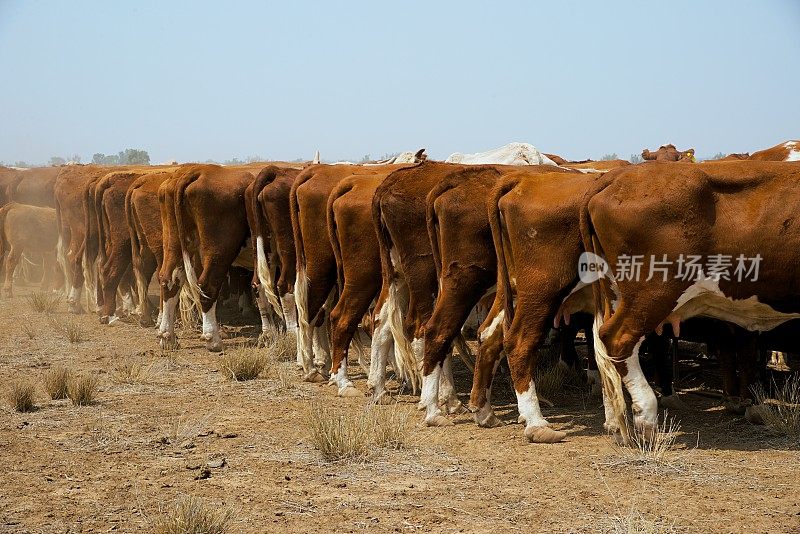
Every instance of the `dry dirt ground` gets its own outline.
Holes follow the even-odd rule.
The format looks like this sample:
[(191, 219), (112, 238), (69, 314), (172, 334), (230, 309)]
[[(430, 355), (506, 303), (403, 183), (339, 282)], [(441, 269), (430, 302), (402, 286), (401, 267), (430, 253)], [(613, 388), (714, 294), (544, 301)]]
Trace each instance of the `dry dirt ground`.
[[(220, 355), (208, 353), (194, 332), (181, 333), (182, 349), (168, 354), (157, 350), (154, 331), (134, 324), (100, 325), (93, 314), (76, 317), (88, 339), (72, 345), (55, 326), (69, 321), (63, 302), (53, 316), (33, 312), (24, 296), (32, 290), (20, 287), (14, 299), (0, 301), (0, 389), (20, 378), (37, 382), (37, 411), (17, 414), (4, 401), (0, 413), (0, 532), (139, 532), (152, 530), (153, 522), (182, 495), (200, 496), (209, 506), (234, 510), (231, 532), (608, 532), (800, 532), (800, 452), (788, 442), (723, 411), (712, 398), (686, 397), (694, 411), (677, 414), (681, 427), (676, 446), (663, 464), (629, 464), (603, 433), (600, 401), (581, 390), (572, 390), (544, 413), (556, 427), (569, 430), (568, 441), (551, 446), (525, 443), (505, 376), (496, 400), (506, 427), (480, 430), (467, 414), (455, 417), (455, 427), (426, 429), (411, 397), (400, 397), (400, 409), (410, 412), (408, 442), (399, 450), (380, 450), (357, 462), (326, 463), (310, 442), (308, 416), (312, 399), (354, 412), (364, 409), (366, 399), (338, 399), (332, 386), (301, 383), (291, 363), (274, 363), (257, 381), (233, 382), (220, 371)], [(42, 387), (42, 374), (54, 364), (97, 374), (101, 384), (96, 404), (75, 408), (67, 401), (50, 401)], [(253, 340), (255, 327), (231, 327), (227, 347)], [(129, 382), (119, 368), (133, 363), (142, 367)], [(469, 392), (469, 375), (460, 369), (458, 386), (461, 393)], [(350, 368), (358, 388), (365, 389), (365, 380), (359, 369)], [(625, 530), (632, 521), (641, 528)]]

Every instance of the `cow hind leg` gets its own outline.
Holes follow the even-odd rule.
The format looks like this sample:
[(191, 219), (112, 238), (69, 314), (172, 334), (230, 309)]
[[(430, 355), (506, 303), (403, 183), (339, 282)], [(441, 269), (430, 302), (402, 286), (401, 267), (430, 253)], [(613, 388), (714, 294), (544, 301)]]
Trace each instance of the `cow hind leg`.
[(495, 415), (491, 401), (491, 393), (494, 377), (502, 359), (503, 353), (503, 335), (502, 322), (505, 314), (501, 310), (499, 315), (493, 318), (488, 327), (481, 332), (479, 338), (481, 342), (478, 351), (470, 399), (469, 408), (473, 415), (475, 421), (479, 426), (488, 428), (502, 426), (502, 421)]
[(352, 382), (347, 377), (347, 369), (349, 350), (350, 345), (357, 331), (359, 322), (366, 312), (373, 297), (372, 293), (350, 291), (349, 286), (346, 286), (339, 300), (330, 315), (331, 333), (331, 382), (337, 386), (339, 396), (363, 396), (361, 392), (353, 386)]
[(7, 255), (5, 261), (5, 279), (3, 289), (4, 296), (9, 298), (13, 297), (13, 282), (14, 272), (19, 262), (21, 256), (21, 252), (17, 248), (12, 246)]

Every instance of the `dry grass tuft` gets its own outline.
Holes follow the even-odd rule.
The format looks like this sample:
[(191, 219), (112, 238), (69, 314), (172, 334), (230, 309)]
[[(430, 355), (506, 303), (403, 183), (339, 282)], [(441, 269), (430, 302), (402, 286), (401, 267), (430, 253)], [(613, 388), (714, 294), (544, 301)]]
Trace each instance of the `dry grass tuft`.
[(74, 406), (86, 406), (92, 404), (97, 396), (99, 383), (98, 378), (94, 375), (88, 375), (82, 374), (70, 378), (67, 389), (67, 395)]
[(668, 521), (660, 519), (651, 518), (632, 508), (626, 515), (616, 515), (608, 518), (608, 524), (604, 531), (614, 534), (668, 534), (678, 532), (676, 521)]
[(366, 410), (356, 413), (325, 405), (321, 402), (310, 402), (309, 425), (311, 433), (311, 439), (314, 447), (320, 451), (324, 459), (331, 461), (353, 460), (365, 458), (370, 452), (369, 414)]
[(65, 339), (74, 344), (84, 342), (87, 338), (87, 333), (83, 326), (74, 319), (71, 318), (62, 323), (52, 320), (51, 323), (56, 330), (63, 335)]
[(35, 292), (26, 298), (30, 306), (35, 312), (42, 313), (51, 314), (55, 312), (61, 303), (63, 298), (60, 294), (54, 293)]
[(283, 331), (276, 328), (272, 327), (266, 331), (262, 333), (259, 339), (259, 343), (264, 346), (270, 359), (276, 362), (289, 361), (293, 361), (295, 358), (297, 347), (296, 335), (292, 332)]
[(767, 427), (774, 432), (790, 438), (795, 441), (800, 442), (800, 373), (795, 373), (787, 379), (781, 387), (773, 383), (774, 394), (770, 397), (760, 384), (754, 390), (757, 403), (758, 413)]
[(6, 394), (6, 400), (13, 409), (18, 412), (29, 412), (35, 410), (35, 388), (33, 384), (24, 380), (11, 382)]
[(376, 446), (396, 450), (402, 449), (406, 446), (410, 432), (410, 425), (409, 421), (411, 413), (410, 409), (397, 404), (392, 404), (385, 406), (377, 405), (371, 408), (373, 428), (373, 440)]
[(669, 470), (679, 470), (674, 457), (676, 436), (680, 430), (680, 424), (673, 419), (665, 416), (652, 439), (648, 439), (641, 430), (632, 429), (629, 446), (620, 445), (615, 442), (613, 447), (614, 451), (613, 457), (603, 465), (610, 467), (628, 466), (652, 471)]
[(322, 454), (323, 458), (329, 461), (349, 461), (367, 458), (375, 448), (401, 449), (406, 445), (409, 433), (409, 410), (398, 405), (369, 407), (358, 413), (353, 413), (339, 408), (328, 406), (318, 401), (311, 401), (309, 412), (309, 425), (312, 443)]
[(68, 397), (68, 385), (72, 374), (66, 367), (55, 367), (45, 372), (43, 379), (44, 387), (51, 399), (56, 400), (64, 399)]
[(161, 512), (161, 517), (152, 522), (152, 531), (158, 534), (220, 534), (230, 531), (230, 527), (234, 517), (234, 511), (228, 507), (217, 508), (205, 503), (201, 498), (187, 495), (179, 497), (172, 508)]
[(146, 382), (152, 370), (152, 365), (148, 366), (135, 359), (127, 357), (119, 360), (113, 365), (110, 374), (113, 382), (120, 384), (134, 384)]
[(279, 391), (291, 391), (295, 386), (294, 381), (295, 377), (295, 373), (293, 368), (293, 364), (285, 363), (285, 362), (277, 365), (276, 376)]
[(27, 320), (22, 324), (21, 328), (22, 332), (30, 340), (36, 339), (35, 338), (38, 333), (38, 330), (36, 326), (28, 320)]
[(221, 361), (221, 365), (222, 371), (232, 379), (236, 381), (241, 381), (252, 380), (258, 377), (265, 369), (269, 362), (266, 354), (254, 347), (244, 347), (234, 349), (224, 355)]

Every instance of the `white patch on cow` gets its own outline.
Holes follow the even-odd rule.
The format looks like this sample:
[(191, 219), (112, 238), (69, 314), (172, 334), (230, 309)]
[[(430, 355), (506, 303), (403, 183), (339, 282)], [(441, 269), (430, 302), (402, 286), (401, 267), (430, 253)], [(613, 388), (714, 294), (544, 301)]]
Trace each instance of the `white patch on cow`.
[(402, 272), (401, 264), (399, 254), (393, 246), (390, 250), (390, 260), (393, 268), (399, 272)]
[(442, 369), (441, 380), (439, 388), (439, 405), (444, 406), (449, 414), (454, 414), (459, 412), (462, 408), (461, 402), (458, 399), (455, 390), (454, 378), (452, 368), (452, 355), (448, 353), (442, 365)]
[(202, 312), (202, 339), (209, 340), (219, 336), (219, 328), (216, 316), (216, 301), (207, 312)]
[(331, 365), (331, 358), (328, 331), (328, 321), (327, 316), (322, 326), (314, 327), (313, 332), (313, 337), (312, 348), (314, 356), (314, 366), (324, 375), (329, 373)]
[(422, 377), (422, 384), (419, 407), (426, 409), (426, 414), (425, 418), (426, 422), (432, 422), (438, 416), (443, 415), (438, 404), (438, 399), (439, 385), (442, 371), (442, 367), (437, 365), (429, 375)]
[(516, 394), (520, 419), (526, 421), (526, 428), (535, 427), (543, 427), (549, 424), (542, 415), (536, 390), (533, 379), (529, 383), (527, 390), (520, 392), (515, 391)]
[(724, 295), (720, 289), (718, 281), (710, 279), (705, 279), (693, 283), (678, 299), (673, 311), (664, 321), (674, 323), (693, 317), (701, 316), (714, 318), (733, 323), (751, 331), (765, 331), (770, 330), (789, 320), (800, 318), (800, 313), (785, 313), (776, 311), (769, 305), (759, 302), (758, 297), (754, 295), (746, 299), (733, 299)]
[(280, 298), (282, 312), (286, 325), (287, 331), (296, 331), (298, 326), (297, 319), (297, 310), (295, 302), (295, 298), (293, 293), (288, 293)]
[(550, 165), (557, 166), (557, 164), (537, 150), (534, 146), (527, 143), (521, 143), (515, 142), (502, 147), (484, 152), (472, 154), (453, 153), (444, 161), (448, 163), (473, 164), (494, 164), (517, 165)]
[(789, 162), (800, 161), (800, 142), (795, 141), (791, 141), (784, 144), (784, 146), (790, 150), (787, 157), (783, 160)]
[(164, 301), (159, 328), (159, 332), (160, 344), (162, 348), (172, 348), (168, 346), (176, 341), (175, 328), (176, 314), (179, 301), (179, 295), (177, 294)]
[(122, 301), (122, 310), (128, 314), (134, 314), (136, 311), (136, 305), (134, 301), (133, 294), (130, 292), (124, 292), (121, 297)]
[(268, 261), (264, 245), (264, 241), (262, 236), (257, 236), (256, 241), (257, 274), (260, 284), (264, 289), (266, 297), (269, 303), (273, 308), (277, 316), (282, 317), (283, 311), (277, 295), (275, 291), (275, 286), (273, 274)]
[(267, 300), (263, 285), (259, 285), (257, 290), (256, 301), (262, 326), (262, 333), (268, 332), (271, 328), (269, 317), (269, 304)]
[(373, 333), (370, 351), (371, 358), (370, 363), (370, 370), (367, 385), (374, 390), (373, 397), (376, 399), (382, 395), (385, 391), (385, 383), (386, 379), (385, 372), (390, 356), (393, 356), (394, 349), (392, 332), (389, 323), (388, 303), (384, 303), (376, 315), (377, 318)]
[(639, 359), (639, 350), (644, 339), (644, 335), (636, 344), (631, 355), (626, 361), (627, 373), (622, 379), (631, 397), (635, 426), (640, 429), (646, 429), (652, 432), (657, 428), (657, 399), (641, 369)]
[(347, 359), (343, 358), (340, 364), (339, 368), (337, 372), (331, 375), (329, 382), (334, 384), (338, 387), (338, 392), (340, 393), (349, 387), (353, 387), (353, 383), (348, 379), (347, 372)]
[(189, 255), (185, 250), (182, 254), (184, 266), (184, 274), (186, 278), (186, 283), (189, 294), (192, 300), (199, 310), (201, 308), (201, 304), (200, 302), (201, 296), (206, 297), (199, 285), (198, 280)]
[(296, 301), (298, 325), (297, 328), (297, 362), (302, 366), (304, 373), (309, 373), (313, 367), (313, 327), (309, 324), (308, 309), (308, 279), (305, 273), (305, 267), (300, 264), (294, 288), (294, 293)]
[(480, 335), (480, 340), (482, 343), (492, 337), (496, 330), (502, 323), (505, 317), (505, 310), (500, 310), (500, 312), (494, 317), (489, 325)]
[(399, 378), (409, 383), (414, 391), (418, 390), (420, 378), (420, 366), (421, 360), (416, 357), (414, 348), (406, 336), (403, 323), (405, 314), (408, 304), (408, 289), (403, 280), (393, 280), (389, 288), (389, 295), (385, 305), (387, 313), (388, 324), (394, 340), (394, 353), (396, 369)]

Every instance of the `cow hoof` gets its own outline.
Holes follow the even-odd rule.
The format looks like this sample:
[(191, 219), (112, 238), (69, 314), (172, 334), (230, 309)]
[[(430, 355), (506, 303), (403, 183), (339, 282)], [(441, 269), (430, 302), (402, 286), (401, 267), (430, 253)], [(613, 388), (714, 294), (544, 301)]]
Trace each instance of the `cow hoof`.
[(313, 370), (306, 375), (303, 380), (306, 382), (315, 383), (322, 383), (327, 381), (325, 377), (317, 370)]
[(660, 406), (665, 409), (681, 411), (689, 411), (690, 409), (688, 405), (679, 397), (677, 393), (673, 393), (672, 395), (661, 397), (659, 401)]
[(730, 398), (724, 402), (724, 406), (725, 410), (736, 415), (745, 415), (747, 408), (752, 405), (752, 401), (748, 399)]
[(114, 315), (109, 317), (108, 320), (107, 324), (110, 326), (111, 326), (119, 322), (120, 320), (118, 316)]
[(109, 316), (101, 316), (99, 319), (100, 324), (109, 324)]
[(553, 430), (552, 428), (545, 426), (540, 426), (536, 427), (532, 426), (525, 429), (524, 434), (530, 443), (548, 443), (548, 444), (560, 442), (564, 440), (567, 434), (566, 432)]
[(388, 391), (384, 390), (384, 391), (378, 394), (373, 394), (372, 401), (370, 401), (374, 404), (384, 405), (388, 405), (396, 403), (396, 401), (391, 395)]
[(365, 396), (362, 392), (353, 386), (346, 386), (338, 391), (338, 396), (348, 398), (356, 398)]
[(443, 415), (439, 414), (429, 418), (426, 418), (425, 421), (426, 425), (430, 427), (441, 427), (452, 426), (454, 425), (453, 421), (452, 421)]
[(146, 328), (153, 327), (155, 324), (152, 318), (140, 318), (139, 323), (140, 326)]
[(180, 348), (178, 341), (176, 336), (169, 336), (161, 335), (159, 341), (159, 347), (163, 350), (176, 350)]
[(441, 404), (446, 407), (447, 413), (451, 415), (460, 415), (467, 412), (466, 408), (457, 398), (453, 397), (452, 398)]
[(757, 405), (749, 406), (745, 409), (745, 418), (750, 424), (757, 425), (765, 425), (765, 412), (769, 411), (769, 408), (762, 404)]
[(493, 428), (503, 426), (503, 422), (492, 412), (485, 414), (479, 412), (474, 414), (475, 423), (479, 426), (483, 428)]
[(222, 352), (223, 348), (223, 345), (221, 340), (217, 340), (219, 341), (210, 341), (207, 345), (207, 350), (210, 352), (219, 353), (217, 352)]
[(203, 333), (199, 336), (200, 340), (207, 341), (211, 340), (212, 338), (212, 334), (210, 333)]
[(637, 440), (643, 443), (648, 444), (653, 442), (656, 437), (658, 433), (658, 428), (657, 424), (646, 422), (636, 422), (635, 424)]

